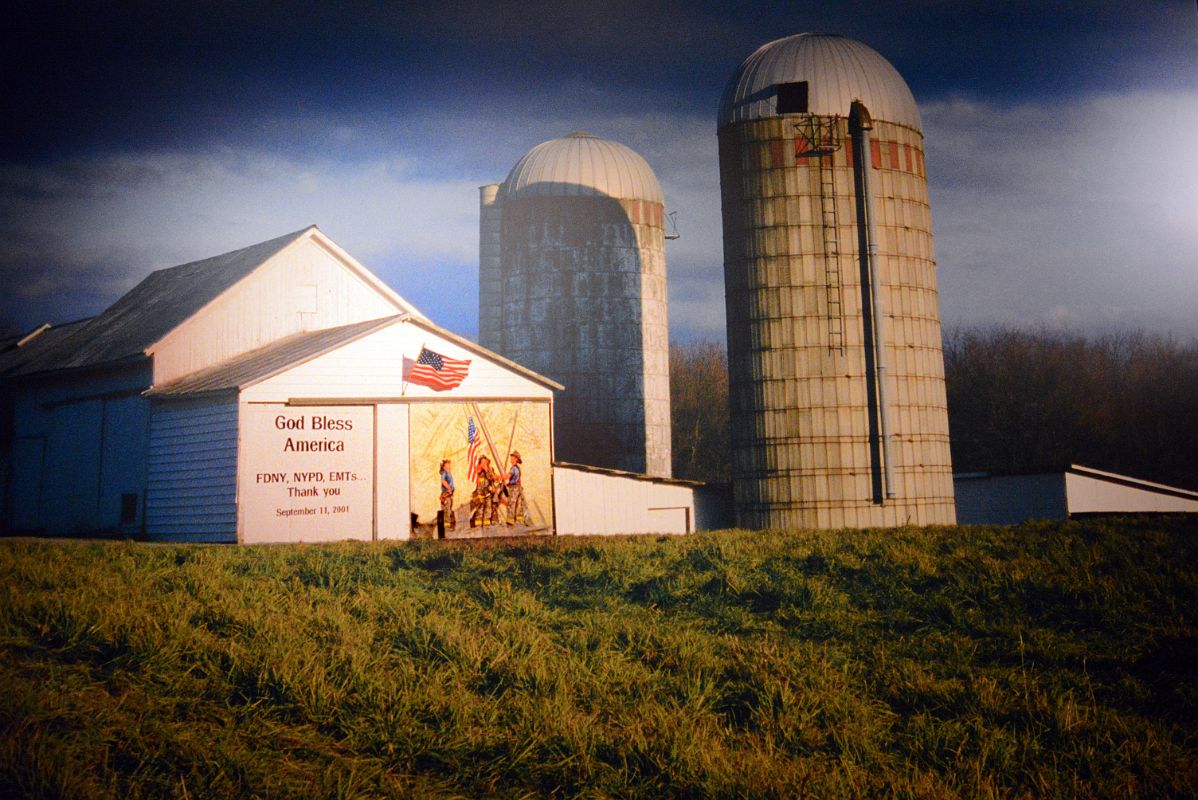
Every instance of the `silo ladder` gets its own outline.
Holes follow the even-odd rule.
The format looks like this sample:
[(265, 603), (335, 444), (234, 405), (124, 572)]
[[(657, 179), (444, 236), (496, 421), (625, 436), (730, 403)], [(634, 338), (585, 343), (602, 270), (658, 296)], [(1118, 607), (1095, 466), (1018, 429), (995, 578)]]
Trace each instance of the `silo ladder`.
[(845, 351), (841, 271), (840, 270), (839, 225), (834, 154), (841, 145), (839, 116), (825, 117), (809, 115), (797, 123), (796, 157), (815, 157), (817, 166), (820, 192), (820, 204), (825, 276), (825, 313), (828, 347), (829, 351), (844, 355)]

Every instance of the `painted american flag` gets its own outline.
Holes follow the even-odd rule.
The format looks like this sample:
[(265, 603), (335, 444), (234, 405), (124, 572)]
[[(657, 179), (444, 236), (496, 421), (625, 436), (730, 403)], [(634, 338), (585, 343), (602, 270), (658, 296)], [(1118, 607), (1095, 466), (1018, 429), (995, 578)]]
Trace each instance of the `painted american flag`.
[(473, 484), (477, 479), (477, 473), (478, 465), (477, 456), (481, 441), (478, 430), (472, 417), (468, 421), (467, 437), (468, 441), (468, 448), (467, 463), (469, 464), (468, 479)]
[(422, 347), (422, 349), (409, 374), (408, 380), (412, 383), (428, 386), (436, 390), (444, 390), (451, 389), (459, 385), (467, 375), (470, 360), (461, 360), (448, 357)]

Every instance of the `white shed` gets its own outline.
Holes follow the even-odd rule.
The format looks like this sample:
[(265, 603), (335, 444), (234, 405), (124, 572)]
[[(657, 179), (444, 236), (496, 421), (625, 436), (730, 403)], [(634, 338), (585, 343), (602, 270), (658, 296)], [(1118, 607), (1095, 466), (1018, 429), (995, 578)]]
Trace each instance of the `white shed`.
[(1080, 515), (1100, 515), (1178, 513), (1198, 513), (1198, 492), (1073, 464), (1063, 471), (1028, 475), (992, 475), (985, 473), (967, 473), (954, 476), (957, 516), (960, 524), (1016, 524), (1031, 519), (1065, 519)]
[[(551, 457), (551, 406), (554, 384), (410, 313), (314, 332), (300, 333), (151, 390), (146, 531), (151, 538), (258, 542), (409, 538), (414, 525), (431, 533), (440, 509), (440, 463), (448, 458), (457, 488), (453, 502), (457, 525), (448, 525), (448, 536), (470, 528), (470, 489), (465, 484), (471, 430), (477, 431), (478, 447), (492, 462), (506, 460), (512, 450), (522, 453), (522, 488), (529, 512), (516, 531), (547, 532), (553, 528)], [(471, 363), (460, 385), (442, 390), (409, 380), (421, 351)]]
[(709, 486), (699, 482), (668, 478), (568, 463), (556, 463), (554, 467), (554, 488), (557, 510), (557, 533), (569, 535), (602, 535), (648, 533), (682, 534), (731, 526), (730, 491), (725, 487)]

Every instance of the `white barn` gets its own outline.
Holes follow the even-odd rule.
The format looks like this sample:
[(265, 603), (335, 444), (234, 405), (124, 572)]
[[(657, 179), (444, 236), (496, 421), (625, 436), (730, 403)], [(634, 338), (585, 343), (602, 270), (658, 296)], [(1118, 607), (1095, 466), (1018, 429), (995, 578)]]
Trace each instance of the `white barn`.
[[(498, 533), (548, 533), (556, 530), (552, 413), (556, 383), (437, 326), (314, 227), (212, 258), (154, 272), (109, 308), (91, 320), (39, 330), (7, 343), (0, 355), (8, 429), (0, 453), (4, 470), (4, 521), (10, 531), (85, 535), (101, 530), (173, 541), (261, 542), (404, 538), (414, 535), (471, 535), (489, 528)], [(472, 503), (467, 458), (486, 454), (497, 475), (504, 475), (519, 456), (521, 480), (520, 501), (498, 506)], [(447, 459), (458, 490), (446, 500), (441, 491), (441, 463)], [(456, 368), (464, 372), (458, 381), (437, 385)], [(418, 366), (427, 351), (435, 367)]]

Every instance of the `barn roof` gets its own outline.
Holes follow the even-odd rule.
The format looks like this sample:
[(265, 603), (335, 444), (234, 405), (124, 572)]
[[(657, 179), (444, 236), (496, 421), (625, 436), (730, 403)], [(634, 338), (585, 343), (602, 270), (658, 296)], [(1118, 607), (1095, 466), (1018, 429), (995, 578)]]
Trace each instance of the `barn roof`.
[(40, 358), (60, 342), (90, 322), (93, 317), (55, 326), (44, 325), (27, 334), (5, 337), (0, 343), (0, 377), (21, 372), (29, 363)]
[(20, 375), (113, 363), (144, 357), (150, 347), (256, 268), (314, 227), (310, 227), (221, 255), (153, 272), (101, 314), (71, 328), (65, 335), (41, 336), (33, 342), (29, 356), (8, 373)]
[(333, 350), (405, 318), (406, 313), (389, 317), (350, 324), (334, 328), (296, 333), (163, 385), (151, 388), (144, 394), (157, 397), (173, 397), (227, 391), (248, 387)]
[(408, 313), (321, 330), (297, 333), (173, 381), (150, 389), (145, 394), (152, 397), (173, 398), (231, 391), (247, 388), (384, 328), (400, 322), (412, 324), (436, 334), (550, 389), (564, 389), (561, 385), (418, 316)]

